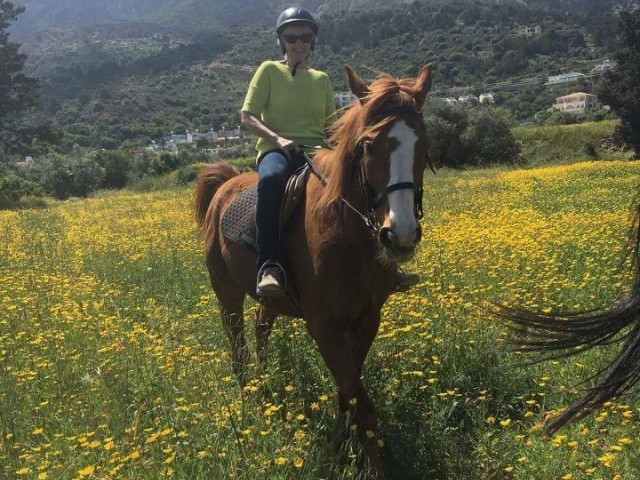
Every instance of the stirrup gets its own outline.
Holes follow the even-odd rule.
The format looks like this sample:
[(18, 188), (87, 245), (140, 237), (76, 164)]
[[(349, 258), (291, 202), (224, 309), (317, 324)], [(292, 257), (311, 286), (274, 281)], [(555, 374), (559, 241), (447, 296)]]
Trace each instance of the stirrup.
[[(256, 282), (256, 295), (262, 296), (282, 297), (287, 295), (287, 285), (288, 285), (286, 273), (284, 269), (280, 263), (275, 261), (266, 261), (259, 269)], [(267, 285), (260, 285), (264, 279), (262, 278), (267, 275), (272, 276), (274, 283)]]

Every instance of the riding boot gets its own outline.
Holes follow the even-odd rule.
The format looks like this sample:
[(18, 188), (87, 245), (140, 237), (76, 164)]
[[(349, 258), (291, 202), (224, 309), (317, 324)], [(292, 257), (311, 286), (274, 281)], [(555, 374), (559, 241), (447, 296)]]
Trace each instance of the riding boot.
[(268, 261), (263, 264), (258, 273), (256, 289), (256, 294), (260, 296), (281, 296), (286, 294), (287, 288), (286, 274), (281, 265), (278, 262)]
[[(285, 287), (283, 280), (284, 272), (279, 262), (279, 247), (280, 211), (287, 180), (290, 173), (286, 158), (278, 151), (267, 154), (258, 164), (259, 178), (257, 192), (256, 217), (256, 238), (258, 250), (258, 259), (257, 264), (259, 271), (256, 290), (258, 295), (275, 295), (284, 293)], [(277, 274), (278, 268), (282, 274)]]

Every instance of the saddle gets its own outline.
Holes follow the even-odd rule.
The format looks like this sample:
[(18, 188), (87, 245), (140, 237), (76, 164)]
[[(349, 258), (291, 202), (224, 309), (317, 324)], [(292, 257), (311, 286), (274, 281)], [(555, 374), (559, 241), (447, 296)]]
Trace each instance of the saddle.
[[(226, 239), (257, 252), (256, 233), (256, 219), (257, 184), (244, 190), (231, 204), (223, 214), (221, 222), (221, 230)], [(309, 165), (304, 165), (289, 178), (286, 186), (281, 208), (279, 228), (281, 232), (293, 215), (304, 197), (306, 184), (310, 171)]]

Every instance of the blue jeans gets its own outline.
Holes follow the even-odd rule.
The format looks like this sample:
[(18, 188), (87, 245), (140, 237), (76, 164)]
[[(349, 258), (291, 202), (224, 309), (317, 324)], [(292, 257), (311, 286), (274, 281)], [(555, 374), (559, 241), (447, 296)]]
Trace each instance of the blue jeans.
[(258, 253), (258, 260), (257, 264), (259, 269), (267, 261), (280, 261), (279, 243), (280, 225), (280, 211), (286, 185), (289, 178), (304, 162), (302, 155), (296, 156), (291, 160), (287, 160), (283, 152), (278, 149), (267, 153), (259, 160), (258, 165), (259, 180), (257, 190), (256, 221), (256, 237)]

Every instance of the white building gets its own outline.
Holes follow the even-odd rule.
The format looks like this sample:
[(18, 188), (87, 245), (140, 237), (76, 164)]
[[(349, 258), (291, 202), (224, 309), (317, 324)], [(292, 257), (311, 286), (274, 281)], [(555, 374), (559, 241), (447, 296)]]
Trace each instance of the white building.
[(352, 92), (349, 91), (345, 92), (339, 92), (334, 95), (336, 107), (338, 108), (342, 108), (350, 105), (356, 101), (356, 96)]
[(603, 73), (610, 70), (615, 68), (615, 62), (611, 62), (608, 58), (604, 60), (595, 64), (592, 70), (592, 73)]
[(212, 129), (205, 133), (200, 133), (197, 129), (195, 132), (191, 132), (187, 131), (186, 134), (186, 142), (190, 144), (197, 143), (200, 139), (205, 139), (210, 142), (213, 142), (219, 139), (218, 133)]
[(556, 98), (556, 103), (552, 104), (554, 109), (564, 112), (577, 115), (584, 114), (588, 111), (596, 107), (597, 103), (597, 97), (594, 95), (581, 92), (574, 93)]
[(456, 98), (450, 97), (446, 97), (448, 98), (444, 98), (444, 101), (449, 105), (453, 105), (458, 103), (458, 101)]
[(529, 36), (537, 36), (541, 34), (541, 27), (540, 25), (536, 25), (534, 26), (530, 26), (524, 27), (519, 29), (519, 33), (520, 35)]
[(224, 139), (229, 140), (235, 140), (244, 138), (244, 133), (239, 125), (236, 129), (227, 130), (224, 126), (221, 130), (217, 132), (217, 136), (216, 140)]
[(166, 142), (172, 142), (176, 144), (185, 143), (187, 143), (188, 139), (187, 133), (181, 134), (177, 134), (172, 131), (169, 136), (165, 137)]
[(479, 98), (479, 102), (482, 104), (491, 104), (495, 103), (494, 93), (490, 92), (486, 92), (488, 93), (484, 93), (480, 94)]
[(473, 104), (479, 102), (478, 98), (474, 95), (470, 94), (466, 95), (459, 96), (457, 100), (461, 104)]
[(152, 140), (151, 142), (146, 148), (147, 151), (157, 151), (161, 150), (161, 147), (156, 141)]

